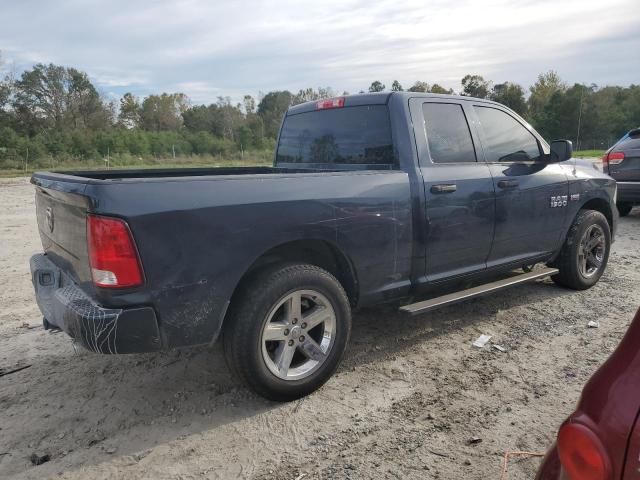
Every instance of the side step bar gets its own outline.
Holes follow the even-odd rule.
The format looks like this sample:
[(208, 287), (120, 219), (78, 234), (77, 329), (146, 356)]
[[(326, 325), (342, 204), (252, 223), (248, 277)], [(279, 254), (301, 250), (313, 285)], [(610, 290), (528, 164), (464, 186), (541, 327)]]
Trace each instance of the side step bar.
[(512, 286), (545, 277), (554, 275), (558, 273), (558, 269), (552, 268), (545, 268), (515, 276), (449, 294), (400, 307), (399, 310), (410, 315), (418, 315), (441, 307), (484, 295)]

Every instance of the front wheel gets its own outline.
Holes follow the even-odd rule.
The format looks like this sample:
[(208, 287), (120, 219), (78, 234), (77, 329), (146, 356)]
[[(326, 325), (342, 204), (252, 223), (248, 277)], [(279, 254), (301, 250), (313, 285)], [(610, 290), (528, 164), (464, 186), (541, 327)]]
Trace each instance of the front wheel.
[(295, 264), (268, 269), (251, 279), (234, 298), (229, 317), (225, 321), (223, 338), (226, 360), (231, 370), (236, 372), (254, 391), (267, 398), (279, 401), (293, 400), (313, 392), (326, 382), (337, 368), (347, 344), (351, 327), (351, 315), (349, 302), (344, 290), (336, 278), (326, 271), (313, 265)]
[(555, 283), (565, 287), (580, 290), (587, 289), (596, 284), (604, 272), (609, 256), (611, 244), (611, 233), (607, 219), (602, 213), (592, 210), (580, 210), (568, 234), (564, 245), (560, 254), (555, 262), (555, 266), (559, 269), (559, 273), (551, 277)]

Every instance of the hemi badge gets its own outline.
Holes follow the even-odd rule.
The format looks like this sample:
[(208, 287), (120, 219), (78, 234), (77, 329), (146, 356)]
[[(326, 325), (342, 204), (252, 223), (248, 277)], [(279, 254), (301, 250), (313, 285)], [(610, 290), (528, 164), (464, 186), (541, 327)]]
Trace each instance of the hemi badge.
[(578, 201), (580, 198), (580, 194), (578, 193), (573, 193), (575, 194), (571, 194), (570, 199), (572, 201)]

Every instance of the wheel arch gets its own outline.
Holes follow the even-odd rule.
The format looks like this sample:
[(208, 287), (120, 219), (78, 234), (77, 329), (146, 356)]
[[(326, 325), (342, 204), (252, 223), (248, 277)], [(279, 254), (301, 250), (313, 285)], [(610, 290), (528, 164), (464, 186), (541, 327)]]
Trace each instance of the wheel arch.
[(552, 257), (548, 262), (549, 265), (556, 265), (558, 256), (560, 255), (573, 226), (581, 211), (586, 210), (592, 210), (597, 211), (604, 215), (607, 221), (612, 238), (615, 231), (614, 220), (614, 213), (611, 208), (610, 202), (604, 198), (598, 197), (592, 197), (583, 202), (578, 209), (576, 209), (574, 214), (566, 219), (568, 223), (564, 226), (564, 233), (561, 238), (559, 245)]
[(594, 210), (599, 212), (603, 214), (607, 220), (611, 234), (613, 235), (614, 223), (614, 214), (608, 201), (604, 199), (599, 197), (595, 197), (588, 200), (581, 206), (581, 210)]
[(260, 255), (251, 265), (241, 277), (234, 290), (230, 300), (232, 306), (235, 298), (242, 289), (243, 285), (258, 272), (277, 264), (296, 263), (306, 263), (320, 267), (332, 274), (340, 283), (344, 289), (351, 305), (356, 306), (359, 299), (359, 287), (356, 271), (350, 258), (336, 245), (326, 240), (312, 239), (301, 239), (280, 244), (269, 249)]

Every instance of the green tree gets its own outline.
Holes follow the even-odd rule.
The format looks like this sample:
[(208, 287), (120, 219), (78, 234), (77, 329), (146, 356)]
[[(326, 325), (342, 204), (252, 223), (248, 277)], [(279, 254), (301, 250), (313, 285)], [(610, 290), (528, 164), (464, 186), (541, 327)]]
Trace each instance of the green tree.
[(102, 101), (96, 89), (88, 78), (87, 74), (73, 68), (66, 68), (66, 85), (65, 112), (67, 119), (67, 126), (74, 129), (81, 129), (85, 128), (94, 129), (108, 128), (112, 123), (112, 113), (108, 104)]
[(12, 88), (12, 84), (5, 78), (0, 81), (0, 112), (4, 112), (8, 105), (11, 95)]
[(427, 91), (432, 93), (441, 94), (454, 94), (453, 89), (447, 89), (436, 83), (434, 83)]
[(408, 89), (409, 92), (425, 93), (430, 91), (430, 86), (427, 82), (417, 81), (416, 81), (413, 86)]
[(292, 105), (296, 105), (310, 101), (316, 100), (319, 98), (317, 94), (313, 88), (309, 88), (305, 89), (302, 89), (292, 96)]
[(392, 84), (391, 90), (396, 92), (401, 91), (403, 91), (402, 85), (400, 84), (398, 80), (394, 80)]
[(255, 144), (254, 132), (246, 125), (242, 125), (238, 131), (238, 142), (243, 149), (246, 149)]
[(232, 141), (236, 141), (237, 130), (241, 125), (244, 119), (243, 114), (239, 107), (232, 105), (230, 97), (218, 97), (218, 111), (221, 115), (222, 127), (222, 136)]
[(381, 92), (385, 90), (386, 86), (379, 81), (375, 80), (377, 81), (372, 82), (372, 83), (369, 88), (369, 92)]
[(292, 98), (292, 105), (297, 105), (309, 101), (314, 101), (325, 98), (330, 98), (336, 95), (330, 87), (322, 88), (321, 86), (317, 91), (312, 88), (302, 89), (296, 94)]
[(262, 148), (264, 144), (265, 140), (265, 133), (264, 124), (262, 119), (263, 118), (256, 114), (251, 114), (246, 116), (245, 123), (246, 127), (249, 128), (252, 133), (252, 137), (253, 145), (258, 148)]
[(182, 114), (188, 109), (188, 98), (183, 93), (175, 93), (171, 94), (163, 93), (159, 95), (150, 95), (143, 100), (140, 112), (140, 123), (143, 129), (151, 131), (178, 130), (182, 125)]
[(125, 128), (135, 128), (140, 126), (141, 118), (141, 106), (138, 98), (131, 93), (126, 92), (120, 100), (120, 106), (118, 120), (119, 125)]
[[(0, 69), (0, 168), (21, 168), (28, 147), (30, 163), (43, 167), (50, 166), (48, 157), (56, 157), (56, 161), (99, 159), (109, 152), (116, 162), (135, 162), (134, 157), (153, 156), (157, 158), (179, 155), (229, 155), (238, 153), (238, 149), (275, 148), (275, 138), (285, 111), (290, 105), (335, 96), (331, 88), (306, 88), (293, 95), (287, 91), (274, 91), (261, 96), (259, 104), (248, 94), (236, 105), (227, 97), (218, 98), (217, 103), (190, 106), (184, 94), (166, 94), (150, 95), (142, 102), (129, 92), (122, 97), (116, 124), (114, 104), (102, 99), (87, 75), (76, 69), (52, 65), (38, 64), (26, 70), (17, 78)], [(599, 87), (595, 85), (576, 84), (568, 88), (554, 71), (540, 74), (530, 89), (529, 99), (525, 103), (523, 87), (510, 82), (494, 85), (477, 75), (466, 75), (462, 82), (464, 94), (490, 98), (506, 105), (528, 118), (546, 139), (566, 138), (575, 141), (575, 148), (606, 148), (630, 129), (640, 126), (640, 85)], [(314, 143), (311, 153), (323, 162), (338, 158), (334, 140), (326, 136)], [(408, 90), (414, 92), (454, 93), (451, 89), (418, 81)], [(384, 91), (385, 86), (377, 81), (372, 83), (371, 91)], [(390, 89), (399, 92), (403, 87), (395, 80)]]
[(185, 128), (190, 131), (195, 132), (203, 131), (211, 133), (217, 136), (222, 136), (223, 132), (223, 122), (222, 115), (217, 104), (211, 104), (207, 106), (203, 105), (198, 105), (190, 107), (182, 113), (183, 120)]
[(507, 106), (517, 113), (524, 116), (527, 110), (527, 105), (524, 96), (524, 89), (519, 85), (514, 83), (507, 82), (500, 84), (496, 84), (493, 88), (490, 95), (490, 99)]
[(589, 101), (589, 94), (587, 86), (576, 84), (565, 91), (556, 90), (548, 100), (542, 112), (535, 117), (534, 127), (546, 138), (550, 140), (557, 139), (568, 139), (574, 141), (574, 148), (579, 148), (576, 141), (578, 138), (578, 128), (583, 118), (582, 117), (584, 103)]
[(490, 94), (491, 82), (485, 80), (482, 76), (478, 75), (469, 75), (469, 74), (462, 78), (461, 82), (462, 88), (462, 95), (474, 97), (479, 98), (488, 98), (489, 94)]
[(256, 103), (254, 98), (250, 95), (245, 95), (243, 98), (243, 102), (245, 114), (249, 115), (255, 113), (256, 107)]
[(20, 119), (20, 123), (28, 133), (34, 133), (38, 129), (47, 127), (60, 129), (64, 127), (65, 100), (67, 93), (67, 80), (66, 69), (62, 66), (38, 64), (31, 70), (25, 70), (16, 84), (16, 96), (14, 107)]
[(10, 108), (14, 89), (14, 79), (12, 73), (5, 73), (3, 69), (4, 65), (0, 51), (0, 129), (4, 126), (13, 126), (13, 119), (12, 112), (10, 112)]
[[(331, 98), (337, 95), (331, 87), (319, 87), (318, 90), (318, 95), (320, 99), (327, 98)], [(348, 94), (347, 92), (343, 92), (343, 96)]]
[(258, 114), (262, 119), (264, 126), (264, 133), (266, 137), (272, 138), (276, 138), (283, 116), (291, 104), (293, 96), (290, 92), (286, 91), (276, 91), (270, 92), (263, 96), (258, 106)]
[(126, 145), (126, 149), (131, 155), (142, 156), (147, 155), (151, 153), (151, 149), (149, 135), (147, 132), (137, 129), (123, 131), (119, 132), (123, 135), (124, 144)]
[(541, 116), (549, 101), (556, 92), (564, 92), (568, 89), (566, 85), (555, 71), (551, 70), (545, 73), (539, 74), (537, 79), (533, 86), (529, 87), (530, 94), (528, 101), (528, 107), (532, 120), (541, 120)]
[(51, 64), (47, 65), (37, 64), (30, 70), (25, 70), (15, 85), (15, 98), (13, 106), (20, 124), (26, 132), (33, 134), (38, 130), (44, 128), (54, 128), (60, 131), (68, 129), (83, 128), (108, 128), (112, 121), (112, 110), (110, 106), (102, 101), (97, 91), (85, 73), (75, 69)]

